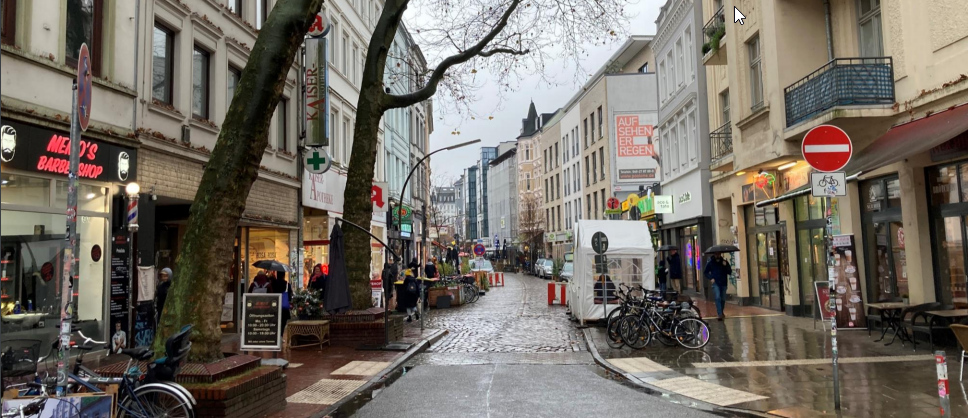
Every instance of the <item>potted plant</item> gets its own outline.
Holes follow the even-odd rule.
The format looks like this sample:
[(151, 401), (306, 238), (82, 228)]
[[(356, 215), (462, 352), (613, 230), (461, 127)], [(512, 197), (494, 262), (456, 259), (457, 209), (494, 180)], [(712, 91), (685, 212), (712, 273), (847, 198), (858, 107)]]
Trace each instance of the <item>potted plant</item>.
[(552, 276), (554, 281), (559, 281), (562, 270), (563, 270), (564, 264), (563, 260), (559, 259), (555, 259), (553, 262), (552, 271)]
[(291, 312), (297, 317), (302, 320), (314, 319), (323, 317), (325, 312), (322, 300), (317, 292), (313, 290), (304, 289), (300, 289), (293, 292), (293, 297), (291, 303)]
[(906, 293), (905, 293), (901, 295), (902, 299), (902, 301), (904, 304), (908, 304), (909, 302), (909, 295)]

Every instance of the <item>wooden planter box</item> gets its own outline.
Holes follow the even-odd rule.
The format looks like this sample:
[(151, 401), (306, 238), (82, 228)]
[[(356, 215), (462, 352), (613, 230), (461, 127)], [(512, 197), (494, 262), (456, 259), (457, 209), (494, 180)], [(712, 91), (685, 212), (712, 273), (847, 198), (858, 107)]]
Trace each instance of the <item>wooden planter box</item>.
[(437, 307), (436, 301), (438, 297), (448, 295), (452, 297), (451, 306), (460, 306), (462, 303), (462, 293), (459, 287), (455, 286), (449, 286), (451, 287), (433, 288), (428, 290), (428, 301), (431, 307)]

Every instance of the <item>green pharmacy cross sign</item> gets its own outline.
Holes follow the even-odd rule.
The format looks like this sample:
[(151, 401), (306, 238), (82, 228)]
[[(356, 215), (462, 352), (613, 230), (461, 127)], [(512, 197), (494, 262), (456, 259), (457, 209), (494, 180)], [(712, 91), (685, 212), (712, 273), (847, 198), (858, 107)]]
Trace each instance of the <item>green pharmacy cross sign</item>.
[(321, 147), (314, 147), (305, 152), (304, 163), (307, 171), (313, 174), (321, 174), (327, 172), (332, 166), (332, 161), (326, 150)]
[(396, 225), (407, 224), (412, 224), (413, 220), (413, 209), (409, 207), (404, 205), (405, 206), (395, 207), (394, 210), (394, 222)]

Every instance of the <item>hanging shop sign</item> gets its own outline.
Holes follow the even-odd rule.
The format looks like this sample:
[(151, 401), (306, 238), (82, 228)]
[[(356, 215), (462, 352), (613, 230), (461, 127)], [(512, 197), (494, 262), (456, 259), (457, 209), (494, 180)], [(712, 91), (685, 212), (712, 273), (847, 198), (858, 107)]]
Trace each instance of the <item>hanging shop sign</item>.
[(670, 214), (674, 212), (673, 205), (673, 197), (666, 195), (655, 195), (654, 198), (654, 203), (655, 213), (660, 214)]
[(764, 200), (773, 199), (777, 194), (777, 183), (776, 176), (769, 172), (763, 172), (756, 175), (753, 182), (742, 186), (743, 202), (745, 203), (756, 202)]
[[(4, 124), (0, 129), (0, 136), (2, 140), (2, 166), (6, 168), (66, 175), (69, 169), (70, 147), (69, 133), (4, 119)], [(137, 160), (137, 150), (82, 136), (80, 147), (80, 161), (78, 174), (80, 178), (108, 182), (124, 182), (136, 180)]]
[[(305, 100), (306, 105), (304, 110), (306, 122), (306, 145), (329, 146), (328, 129), (329, 102), (327, 44), (327, 39), (319, 37), (305, 40), (305, 52), (306, 56), (304, 72), (306, 89)], [(329, 28), (322, 28), (320, 35)]]
[(413, 224), (413, 210), (410, 206), (402, 205), (398, 207), (394, 207), (394, 214), (393, 216), (395, 225), (408, 224)]

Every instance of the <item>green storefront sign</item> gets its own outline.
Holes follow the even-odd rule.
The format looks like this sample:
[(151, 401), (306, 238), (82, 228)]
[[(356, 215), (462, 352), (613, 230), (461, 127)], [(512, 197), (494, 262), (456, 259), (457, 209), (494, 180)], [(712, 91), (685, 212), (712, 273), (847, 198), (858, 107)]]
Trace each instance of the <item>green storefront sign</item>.
[(408, 206), (404, 205), (399, 207), (394, 207), (394, 217), (393, 215), (395, 225), (408, 224), (413, 224), (413, 209)]

